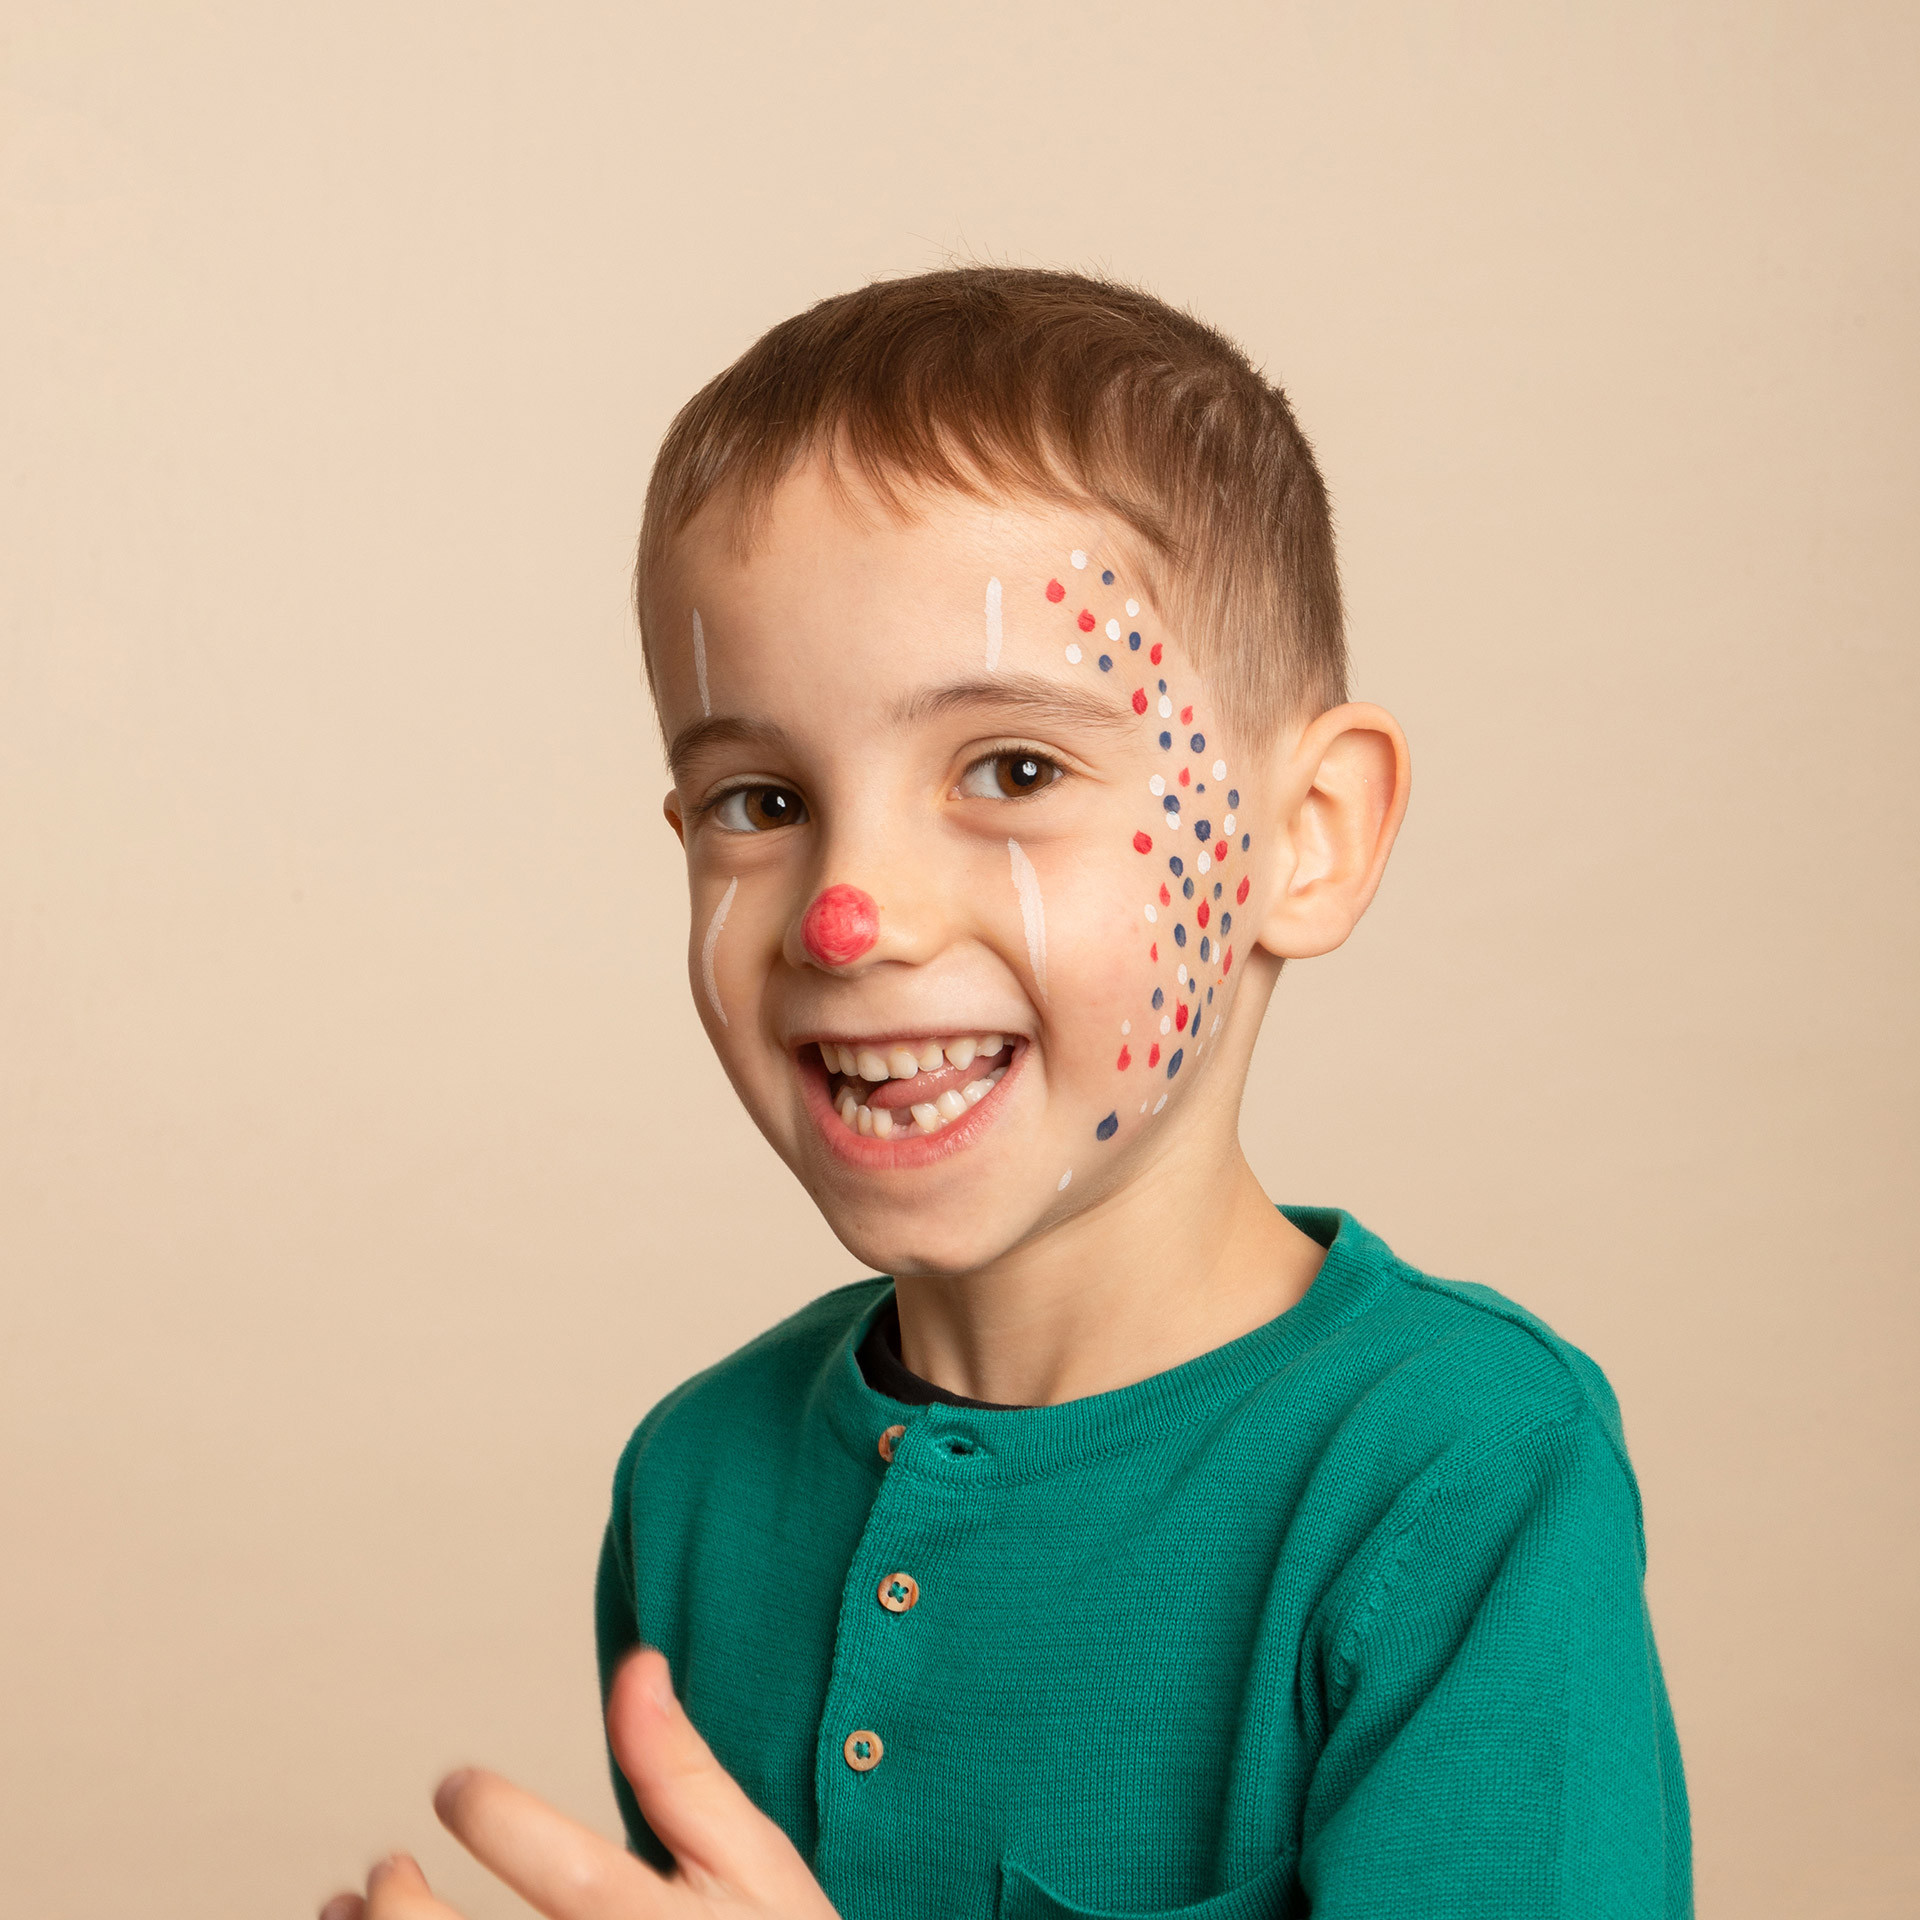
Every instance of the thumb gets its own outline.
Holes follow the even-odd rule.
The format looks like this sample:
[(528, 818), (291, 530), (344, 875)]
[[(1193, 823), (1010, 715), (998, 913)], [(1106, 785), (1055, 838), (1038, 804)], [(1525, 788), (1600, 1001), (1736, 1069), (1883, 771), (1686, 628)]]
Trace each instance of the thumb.
[(676, 1699), (667, 1660), (658, 1650), (642, 1647), (628, 1657), (617, 1672), (608, 1696), (607, 1729), (612, 1750), (653, 1832), (670, 1851), (690, 1879), (750, 1890), (766, 1887), (800, 1859), (781, 1829), (759, 1811), (717, 1760)]

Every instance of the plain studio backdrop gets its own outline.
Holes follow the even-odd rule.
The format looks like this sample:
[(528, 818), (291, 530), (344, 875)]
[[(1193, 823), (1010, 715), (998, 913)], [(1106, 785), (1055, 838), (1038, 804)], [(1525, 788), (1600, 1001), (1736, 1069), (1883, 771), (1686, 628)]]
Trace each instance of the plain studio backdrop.
[(1915, 605), (1920, 604), (1919, 15), (1902, 4), (1295, 6), (706, 4), (13, 4), (0, 55), (0, 1909), (28, 1920), (296, 1915), (400, 1844), (478, 1920), (519, 1910), (439, 1834), (426, 1795), (442, 1767), (484, 1759), (612, 1833), (591, 1657), (590, 1583), (617, 1450), (661, 1392), (856, 1269), (734, 1104), (689, 1002), (684, 885), (625, 591), (649, 462), (672, 411), (771, 322), (832, 291), (961, 258), (1093, 268), (1138, 282), (1224, 326), (1292, 394), (1336, 497), (1360, 691), (1399, 713), (1415, 743), (1415, 804), (1383, 894), (1346, 950), (1288, 970), (1254, 1068), (1245, 1139), (1274, 1196), (1347, 1205), (1419, 1264), (1511, 1292), (1600, 1359), (1617, 1387), (1646, 1496), (1650, 1599), (1686, 1749), (1704, 1915), (1905, 1917), (1920, 1909), (1915, 1486)]

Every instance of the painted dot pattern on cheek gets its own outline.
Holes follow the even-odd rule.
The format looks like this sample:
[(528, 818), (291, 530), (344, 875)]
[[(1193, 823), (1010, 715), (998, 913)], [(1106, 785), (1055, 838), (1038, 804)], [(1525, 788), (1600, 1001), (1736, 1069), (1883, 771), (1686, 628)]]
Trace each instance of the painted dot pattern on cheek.
[[(1198, 946), (1190, 945), (1186, 922), (1174, 921), (1174, 977), (1156, 977), (1147, 1001), (1160, 1032), (1185, 1036), (1197, 1057), (1223, 1021), (1217, 1012), (1204, 1039), (1200, 1031), (1200, 1013), (1226, 985), (1232, 967), (1231, 914), (1222, 912), (1216, 929), (1208, 899), (1201, 897), (1194, 910)], [(1228, 861), (1238, 826), (1239, 790), (1227, 793), (1227, 812), (1217, 824), (1212, 814), (1183, 822), (1180, 788), (1197, 797), (1207, 790), (1191, 765), (1152, 776), (1146, 805), (1159, 804), (1158, 828), (1178, 841), (1185, 832), (1194, 836), (1190, 854), (1169, 853), (1167, 869), (1185, 901), (1196, 900), (1195, 878)], [(1158, 724), (1177, 715), (1180, 728), (1193, 729), (1197, 702), (1186, 699), (1163, 678), (1150, 693), (1145, 685), (1131, 690), (1131, 710), (1146, 721), (1162, 751), (1171, 752), (1176, 742), (1171, 728)], [(1148, 940), (1148, 962), (1157, 974), (1162, 965), (1156, 923), (1174, 898), (1166, 881), (1153, 883), (1135, 925)], [(1089, 604), (1071, 616), (1080, 634), (1102, 625), (1109, 640), (1116, 642), (1124, 629), (1130, 652), (1143, 649), (1142, 632), (1122, 627), (1120, 615)], [(1207, 762), (1208, 735), (1204, 723), (1182, 744), (1201, 763), (1197, 770), (1218, 783), (1228, 779), (1229, 765), (1222, 756)], [(1131, 831), (1131, 847), (1140, 856), (1151, 856), (1157, 844), (1153, 828), (1141, 823)], [(1094, 1126), (1095, 1140), (1104, 1143), (1118, 1136), (1121, 1120), (1117, 1106)], [(1168, 1055), (1164, 1070), (1168, 1081), (1178, 1075), (1186, 1059), (1185, 1043)], [(1114, 1070), (1125, 1076), (1137, 1063), (1129, 1045), (1121, 1045)], [(1056, 577), (1046, 582), (1045, 597), (1056, 606), (1065, 601), (1065, 589)], [(1149, 1044), (1144, 1064), (1148, 1071), (1162, 1066), (1162, 1046), (1155, 1040)], [(1158, 1116), (1169, 1098), (1162, 1092), (1157, 1101), (1141, 1100), (1140, 1116)], [(1165, 664), (1165, 641), (1145, 642), (1152, 666)], [(1090, 556), (1078, 549), (1067, 557), (1074, 571), (1088, 570)], [(1127, 597), (1122, 608), (1126, 622), (1140, 619), (1140, 601)], [(1241, 876), (1233, 899), (1243, 906), (1250, 895), (1250, 876)], [(1069, 639), (1065, 652), (1070, 665), (1082, 664), (1082, 649)], [(1115, 586), (1115, 569), (1097, 568), (1101, 587)], [(1238, 833), (1238, 851), (1251, 849), (1251, 832)], [(1112, 657), (1100, 654), (1098, 671), (1111, 671)], [(1214, 901), (1223, 895), (1220, 881), (1210, 888)], [(1198, 970), (1188, 970), (1197, 951)]]

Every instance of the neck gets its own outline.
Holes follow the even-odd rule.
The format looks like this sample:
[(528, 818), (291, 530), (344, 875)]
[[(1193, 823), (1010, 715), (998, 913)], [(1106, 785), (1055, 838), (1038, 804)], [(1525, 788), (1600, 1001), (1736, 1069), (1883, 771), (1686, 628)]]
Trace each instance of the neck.
[(1244, 1158), (1230, 1108), (1224, 1126), (1191, 1128), (1124, 1185), (968, 1274), (902, 1275), (896, 1281), (904, 1365), (934, 1385), (968, 1398), (1017, 1405), (1050, 1405), (1118, 1388), (1190, 1360), (1254, 1329), (1299, 1302), (1319, 1270), (1324, 1250), (1276, 1211)]

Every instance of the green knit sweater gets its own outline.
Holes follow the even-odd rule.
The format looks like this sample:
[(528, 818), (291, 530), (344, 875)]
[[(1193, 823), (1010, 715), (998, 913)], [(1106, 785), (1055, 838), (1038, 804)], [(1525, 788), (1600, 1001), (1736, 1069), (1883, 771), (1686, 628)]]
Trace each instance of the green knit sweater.
[[(867, 1387), (854, 1356), (891, 1283), (869, 1280), (831, 1293), (668, 1397), (639, 1427), (620, 1462), (597, 1595), (602, 1677), (640, 1639), (664, 1649), (692, 1719), (751, 1797), (788, 1832), (845, 1920), (1023, 1920), (1080, 1915), (1226, 1920), (1297, 1914), (1406, 1920), (1461, 1916), (1676, 1916), (1691, 1913), (1688, 1818), (1680, 1757), (1643, 1597), (1643, 1524), (1614, 1399), (1598, 1367), (1498, 1293), (1417, 1273), (1346, 1214), (1286, 1208), (1329, 1251), (1300, 1304), (1233, 1343), (1130, 1387), (1054, 1407), (994, 1411), (902, 1405)], [(634, 1847), (660, 1865), (666, 1858), (615, 1774)]]

